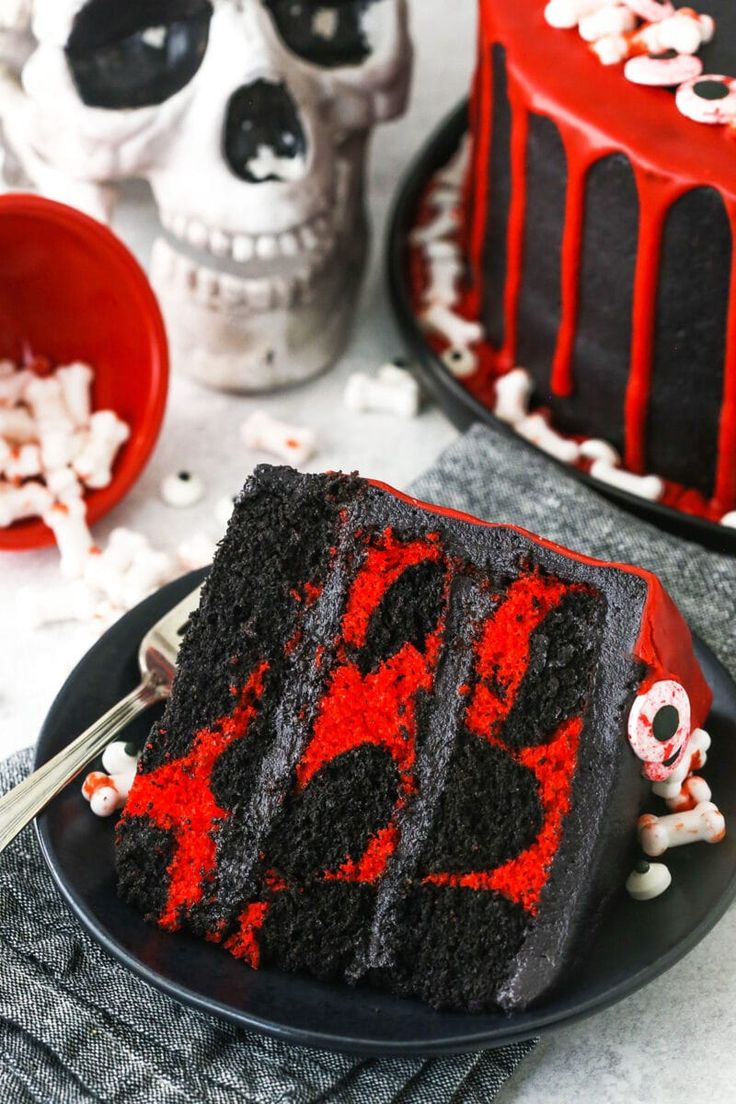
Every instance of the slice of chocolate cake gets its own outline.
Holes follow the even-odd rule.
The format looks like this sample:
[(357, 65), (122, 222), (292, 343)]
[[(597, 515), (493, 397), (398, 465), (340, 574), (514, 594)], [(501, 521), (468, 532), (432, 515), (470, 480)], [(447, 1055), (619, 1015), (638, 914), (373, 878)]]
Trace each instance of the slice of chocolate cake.
[(641, 570), (591, 561), (510, 526), (491, 525), (406, 498), (380, 485), (345, 475), (315, 476), (264, 466), (246, 483), (183, 645), (174, 695), (148, 743), (116, 837), (121, 896), (167, 930), (188, 929), (223, 946), (245, 963), (371, 983), (448, 1008), (521, 1007), (543, 995), (568, 969), (597, 913), (628, 871), (646, 780), (665, 777), (683, 757), (692, 730), (705, 720), (711, 697), (693, 655), (689, 631), (655, 577)]

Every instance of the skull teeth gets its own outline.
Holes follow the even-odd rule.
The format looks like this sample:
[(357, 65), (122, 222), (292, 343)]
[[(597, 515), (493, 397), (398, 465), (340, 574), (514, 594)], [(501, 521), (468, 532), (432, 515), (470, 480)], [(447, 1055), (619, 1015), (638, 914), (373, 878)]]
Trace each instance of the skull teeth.
[(152, 258), (152, 277), (155, 285), (164, 286), (170, 291), (181, 287), (198, 302), (211, 307), (221, 303), (228, 306), (243, 306), (256, 313), (277, 309), (287, 309), (306, 303), (312, 296), (315, 282), (325, 269), (326, 255), (320, 264), (311, 263), (295, 270), (288, 275), (252, 276), (238, 276), (225, 272), (218, 272), (211, 268), (196, 263), (162, 238), (155, 243)]
[(314, 261), (323, 258), (334, 249), (336, 233), (330, 216), (322, 214), (299, 227), (276, 235), (268, 234), (257, 235), (231, 234), (217, 228), (210, 229), (197, 220), (191, 220), (182, 215), (162, 211), (161, 220), (166, 230), (176, 238), (199, 250), (210, 253), (217, 258), (230, 259), (240, 264), (246, 264), (254, 260), (274, 260), (281, 257), (293, 259), (305, 254)]

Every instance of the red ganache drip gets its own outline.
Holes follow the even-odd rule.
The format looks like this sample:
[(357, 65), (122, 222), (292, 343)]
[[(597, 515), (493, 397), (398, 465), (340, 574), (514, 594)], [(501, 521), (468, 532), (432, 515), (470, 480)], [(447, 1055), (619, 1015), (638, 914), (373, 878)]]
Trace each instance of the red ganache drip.
[(216, 828), (232, 814), (218, 805), (212, 791), (212, 771), (221, 754), (234, 741), (246, 738), (264, 689), (264, 676), (269, 665), (263, 661), (253, 673), (238, 696), (238, 702), (232, 714), (220, 718), (195, 734), (191, 751), (184, 758), (162, 765), (150, 773), (137, 776), (126, 803), (124, 817), (147, 816), (155, 827), (173, 833), (174, 851), (167, 870), (169, 881), (166, 904), (158, 920), (160, 927), (173, 931), (180, 927), (180, 914), (202, 900), (206, 886), (214, 874), (216, 863)]

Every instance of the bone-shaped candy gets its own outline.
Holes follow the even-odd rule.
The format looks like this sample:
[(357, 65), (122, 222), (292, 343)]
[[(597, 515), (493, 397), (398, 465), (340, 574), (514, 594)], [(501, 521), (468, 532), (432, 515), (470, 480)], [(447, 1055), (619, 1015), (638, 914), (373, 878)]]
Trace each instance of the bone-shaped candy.
[[(11, 372), (0, 376), (0, 405), (7, 406), (14, 406), (24, 398), (25, 390), (30, 382), (36, 378), (28, 369), (16, 370), (11, 363)], [(0, 362), (8, 365), (11, 362)]]
[(148, 547), (138, 552), (124, 577), (122, 591), (122, 603), (125, 609), (129, 609), (136, 605), (156, 590), (171, 580), (176, 574), (171, 558), (167, 553)]
[(241, 425), (241, 435), (246, 447), (263, 450), (279, 457), (289, 463), (298, 464), (306, 462), (317, 450), (316, 434), (310, 428), (291, 425), (275, 418), (264, 411), (257, 410)]
[(433, 188), (428, 197), (427, 202), (430, 207), (437, 211), (454, 211), (457, 207), (460, 201), (460, 194), (457, 187), (440, 184), (436, 184)]
[(675, 10), (670, 0), (622, 0), (635, 14), (645, 21), (656, 22), (666, 19), (673, 15)]
[(706, 43), (712, 39), (715, 27), (714, 22), (710, 16), (698, 14), (691, 9), (684, 8), (671, 14), (663, 19), (646, 24), (632, 36), (632, 47), (636, 50), (645, 50), (649, 53), (655, 54), (674, 49), (679, 55), (693, 55)]
[(46, 487), (39, 482), (31, 481), (17, 487), (0, 483), (0, 528), (7, 527), (16, 521), (44, 514), (52, 506), (52, 496)]
[(95, 616), (96, 603), (94, 595), (84, 581), (78, 579), (49, 587), (25, 586), (18, 591), (16, 597), (16, 610), (22, 622), (32, 628), (65, 621), (89, 621)]
[(638, 823), (639, 838), (643, 851), (651, 857), (656, 857), (664, 853), (670, 848), (700, 841), (716, 843), (725, 837), (725, 820), (715, 804), (709, 801), (698, 803), (694, 809), (661, 817), (647, 814), (640, 817)]
[(151, 547), (143, 534), (121, 527), (115, 529), (110, 535), (106, 548), (102, 550), (96, 547), (91, 549), (84, 566), (84, 577), (87, 584), (104, 594), (111, 603), (119, 608), (123, 608), (125, 604), (126, 575), (136, 558), (146, 554)]
[(38, 377), (34, 378), (27, 386), (25, 390), (25, 400), (30, 407), (40, 432), (45, 427), (63, 428), (73, 433), (74, 423), (65, 404), (60, 380), (53, 374), (44, 378)]
[(112, 410), (101, 410), (92, 414), (89, 420), (89, 434), (83, 447), (73, 462), (74, 469), (87, 487), (94, 489), (108, 486), (112, 479), (112, 468), (120, 448), (130, 435), (130, 427)]
[(459, 218), (458, 209), (459, 199), (452, 208), (444, 207), (439, 210), (435, 218), (427, 224), (417, 228), (412, 232), (410, 240), (416, 245), (424, 246), (438, 239), (444, 238), (455, 234), (458, 228)]
[(460, 260), (454, 257), (436, 257), (428, 257), (427, 265), (429, 277), (428, 284), (423, 293), (423, 301), (428, 304), (437, 303), (452, 307), (458, 303), (460, 296), (458, 285), (464, 270), (464, 265)]
[(218, 498), (214, 506), (214, 517), (221, 529), (227, 528), (233, 513), (235, 503), (235, 499), (231, 496), (224, 495)]
[(35, 441), (38, 434), (38, 426), (26, 409), (19, 407), (15, 408), (0, 408), (0, 436), (7, 441), (18, 444), (22, 444)]
[(600, 461), (610, 466), (615, 467), (621, 464), (621, 458), (616, 449), (605, 440), (594, 438), (590, 438), (582, 441), (579, 445), (580, 456), (593, 461)]
[(216, 549), (216, 544), (204, 532), (195, 532), (177, 546), (177, 556), (179, 563), (184, 570), (191, 571), (206, 567), (212, 563)]
[(579, 449), (577, 443), (556, 433), (541, 414), (537, 413), (529, 415), (514, 426), (518, 434), (550, 455), (564, 463), (571, 464), (575, 463), (579, 456)]
[(569, 29), (577, 26), (581, 19), (600, 8), (608, 6), (613, 0), (549, 0), (544, 10), (544, 18), (550, 26), (560, 29)]
[(52, 529), (59, 549), (61, 560), (60, 568), (63, 575), (68, 578), (77, 578), (83, 575), (85, 564), (90, 550), (93, 546), (93, 541), (86, 522), (84, 504), (81, 500), (78, 504), (56, 503), (42, 513), (43, 521)]
[(527, 416), (533, 387), (531, 376), (524, 368), (517, 367), (498, 378), (495, 385), (495, 394), (494, 415), (500, 420), (508, 424), (516, 425), (524, 420)]
[(707, 752), (711, 745), (711, 737), (704, 729), (695, 729), (689, 738), (686, 749), (679, 764), (665, 781), (653, 783), (652, 790), (656, 795), (666, 800), (676, 798), (680, 792), (684, 781), (692, 771), (702, 769), (707, 760)]
[(631, 51), (630, 41), (625, 35), (605, 35), (590, 44), (590, 48), (596, 55), (601, 63), (606, 66), (616, 65), (627, 58)]
[(10, 454), (2, 465), (6, 479), (19, 482), (29, 478), (33, 478), (41, 475), (42, 468), (41, 463), (41, 453), (38, 446), (30, 443), (10, 448)]
[(39, 428), (39, 435), (41, 451), (41, 458), (44, 469), (52, 471), (60, 469), (72, 464), (87, 443), (87, 436), (78, 431), (74, 432), (68, 424), (50, 423), (43, 423)]
[(636, 496), (652, 501), (658, 501), (664, 493), (664, 484), (658, 476), (652, 475), (641, 476), (611, 465), (602, 460), (596, 460), (592, 465), (590, 471), (591, 476), (599, 481)]
[(442, 335), (448, 342), (452, 346), (463, 348), (481, 341), (484, 335), (483, 327), (480, 323), (466, 319), (455, 313), (448, 307), (440, 303), (433, 303), (423, 314), (424, 323), (430, 329)]
[(68, 505), (82, 498), (83, 494), (83, 488), (74, 470), (69, 466), (64, 466), (44, 471), (45, 482), (54, 499)]
[(611, 3), (581, 17), (578, 28), (581, 37), (587, 42), (592, 43), (606, 36), (621, 36), (633, 30), (637, 24), (637, 19), (631, 9), (622, 4)]
[(93, 369), (89, 365), (79, 362), (74, 363), (60, 368), (55, 373), (61, 387), (62, 396), (67, 410), (77, 428), (84, 428), (88, 425), (91, 414), (91, 386), (94, 375)]
[(375, 378), (363, 373), (354, 373), (349, 377), (344, 394), (344, 401), (347, 408), (355, 411), (364, 412), (389, 413), (404, 418), (414, 418), (419, 411), (420, 397), (419, 386), (415, 378), (406, 369), (390, 364), (382, 367)]
[(711, 790), (706, 780), (697, 775), (692, 775), (684, 781), (678, 794), (666, 801), (667, 808), (674, 813), (692, 809), (702, 802), (709, 802), (713, 796)]

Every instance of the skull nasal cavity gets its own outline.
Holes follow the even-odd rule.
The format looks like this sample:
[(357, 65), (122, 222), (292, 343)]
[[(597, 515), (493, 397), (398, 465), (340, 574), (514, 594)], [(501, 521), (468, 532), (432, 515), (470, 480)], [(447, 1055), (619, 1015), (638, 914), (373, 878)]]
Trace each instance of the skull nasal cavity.
[(224, 132), (224, 154), (231, 171), (241, 179), (252, 184), (300, 179), (306, 172), (308, 144), (295, 102), (284, 84), (261, 79), (235, 90), (228, 104)]

